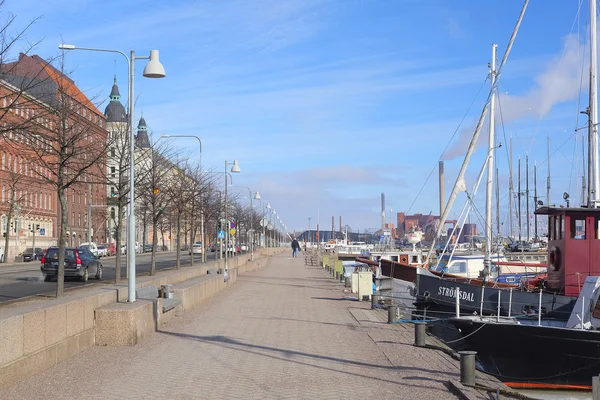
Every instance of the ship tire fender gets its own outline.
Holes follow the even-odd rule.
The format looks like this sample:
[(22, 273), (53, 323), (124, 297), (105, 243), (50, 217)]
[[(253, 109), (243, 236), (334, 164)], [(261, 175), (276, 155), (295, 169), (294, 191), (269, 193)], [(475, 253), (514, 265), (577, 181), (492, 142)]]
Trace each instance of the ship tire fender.
[(552, 270), (556, 271), (560, 270), (561, 265), (560, 250), (557, 246), (553, 246), (548, 255), (549, 266)]

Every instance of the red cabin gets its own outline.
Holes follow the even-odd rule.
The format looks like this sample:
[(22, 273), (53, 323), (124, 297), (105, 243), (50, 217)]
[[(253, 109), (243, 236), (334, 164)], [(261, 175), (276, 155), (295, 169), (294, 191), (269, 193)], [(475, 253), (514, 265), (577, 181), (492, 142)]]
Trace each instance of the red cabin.
[(600, 276), (600, 208), (569, 208), (541, 207), (534, 212), (538, 215), (547, 215), (549, 232), (548, 253), (548, 289), (569, 296), (577, 296), (587, 276)]

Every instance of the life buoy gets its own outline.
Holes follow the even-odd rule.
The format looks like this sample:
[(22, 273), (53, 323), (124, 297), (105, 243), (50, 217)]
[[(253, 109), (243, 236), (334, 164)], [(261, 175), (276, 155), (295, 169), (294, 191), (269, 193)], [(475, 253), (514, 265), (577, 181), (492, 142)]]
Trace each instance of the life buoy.
[(554, 246), (550, 251), (548, 255), (549, 267), (555, 271), (557, 271), (560, 269), (561, 265), (560, 249), (558, 247)]

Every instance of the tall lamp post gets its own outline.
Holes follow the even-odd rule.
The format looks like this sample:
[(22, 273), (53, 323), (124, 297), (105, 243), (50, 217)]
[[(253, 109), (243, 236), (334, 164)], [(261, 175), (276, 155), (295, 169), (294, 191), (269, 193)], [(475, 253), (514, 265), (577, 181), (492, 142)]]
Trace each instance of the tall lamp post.
[[(259, 201), (261, 204), (261, 210), (263, 210), (261, 197), (258, 191), (257, 191), (254, 197), (254, 199)], [(264, 221), (263, 222), (261, 218), (261, 224), (263, 228), (263, 240), (264, 238)], [(264, 211), (262, 212), (263, 216), (262, 218), (264, 219)], [(264, 248), (264, 245), (263, 246)]]
[(228, 176), (227, 169), (228, 165), (232, 165), (231, 172), (233, 173), (237, 173), (241, 172), (241, 170), (236, 159), (233, 163), (229, 163), (225, 160), (225, 180), (224, 203), (224, 210), (225, 222), (227, 225), (227, 232), (225, 232), (225, 254), (224, 277), (225, 282), (229, 279), (228, 264), (228, 254), (229, 250), (228, 246), (229, 242), (229, 234), (230, 226), (227, 215), (227, 197), (228, 189), (227, 174)]
[[(269, 222), (266, 222), (265, 220), (265, 226), (266, 224), (267, 231), (273, 228), (269, 228), (270, 223), (270, 219), (271, 207), (270, 203), (268, 202), (265, 208), (266, 208), (267, 212), (269, 215)], [(266, 236), (265, 237), (265, 243), (267, 243)]]
[[(200, 174), (202, 177), (202, 148), (203, 148), (201, 139), (197, 136), (193, 135), (173, 135), (165, 134), (160, 136), (160, 138), (194, 138), (198, 140), (199, 144), (199, 156)], [(203, 263), (207, 262), (206, 261), (205, 242), (204, 215), (204, 211), (202, 206), (201, 213), (201, 233), (202, 251), (201, 258)], [(192, 256), (193, 258), (193, 251)]]
[(158, 50), (150, 50), (150, 56), (136, 56), (134, 50), (130, 50), (130, 56), (123, 52), (118, 50), (93, 48), (80, 47), (70, 44), (60, 44), (58, 49), (67, 50), (80, 50), (117, 53), (122, 55), (126, 58), (129, 72), (128, 81), (128, 102), (129, 114), (128, 112), (130, 150), (129, 181), (128, 233), (127, 237), (128, 279), (128, 302), (135, 302), (135, 261), (136, 257), (135, 248), (135, 212), (134, 180), (135, 176), (134, 167), (135, 140), (133, 124), (134, 120), (134, 90), (135, 60), (144, 59), (149, 60), (143, 71), (143, 76), (150, 78), (164, 78), (166, 75), (165, 70), (159, 59), (159, 54)]

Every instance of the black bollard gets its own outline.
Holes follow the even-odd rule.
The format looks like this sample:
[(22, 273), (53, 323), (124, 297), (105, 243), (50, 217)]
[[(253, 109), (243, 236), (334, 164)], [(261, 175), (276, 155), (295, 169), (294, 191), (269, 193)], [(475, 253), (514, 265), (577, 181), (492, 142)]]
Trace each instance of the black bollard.
[(339, 279), (340, 283), (344, 283), (345, 279), (343, 271), (342, 273), (340, 273)]
[(335, 274), (335, 279), (338, 280), (339, 280), (339, 272), (336, 271)]
[(388, 307), (388, 323), (394, 323), (397, 321), (398, 307), (392, 305)]
[(475, 355), (478, 353), (475, 351), (459, 351), (460, 359), (460, 382), (467, 386), (475, 386)]
[(345, 287), (347, 288), (351, 287), (351, 277), (345, 277)]
[(415, 327), (415, 341), (414, 345), (418, 347), (425, 347), (426, 345), (426, 330), (427, 322), (418, 321), (414, 323)]

